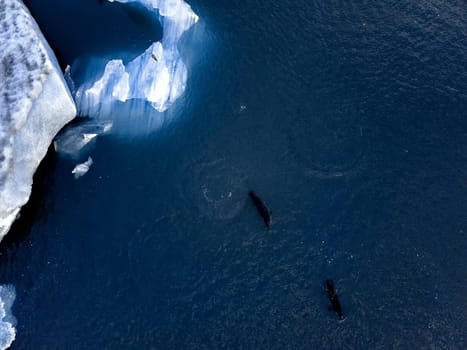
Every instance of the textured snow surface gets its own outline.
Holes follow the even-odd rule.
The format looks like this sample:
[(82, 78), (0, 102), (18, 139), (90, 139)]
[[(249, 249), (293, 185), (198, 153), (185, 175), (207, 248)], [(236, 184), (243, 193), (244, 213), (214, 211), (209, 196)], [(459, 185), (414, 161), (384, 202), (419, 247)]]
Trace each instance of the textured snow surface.
[(75, 106), (54, 55), (29, 12), (20, 0), (0, 0), (0, 49), (0, 239), (6, 234), (21, 208), (27, 201), (30, 195), (33, 175), (37, 167), (44, 156), (55, 134), (76, 115)]
[(181, 96), (185, 89), (187, 78), (187, 69), (181, 58), (177, 47), (181, 37), (193, 24), (197, 22), (198, 18), (189, 5), (182, 0), (118, 0), (118, 2), (125, 3), (133, 2), (139, 3), (158, 16), (163, 28), (163, 36), (161, 42), (154, 43), (143, 53), (125, 65), (122, 60), (111, 60), (106, 64), (104, 72), (79, 86), (74, 93), (79, 115), (93, 117), (108, 118), (115, 102), (125, 102), (131, 99), (148, 101), (154, 109), (160, 112), (164, 111)]
[(0, 350), (8, 349), (15, 339), (16, 335), (16, 331), (15, 327), (17, 322), (11, 311), (11, 308), (14, 302), (16, 297), (16, 293), (15, 289), (13, 285), (0, 285)]

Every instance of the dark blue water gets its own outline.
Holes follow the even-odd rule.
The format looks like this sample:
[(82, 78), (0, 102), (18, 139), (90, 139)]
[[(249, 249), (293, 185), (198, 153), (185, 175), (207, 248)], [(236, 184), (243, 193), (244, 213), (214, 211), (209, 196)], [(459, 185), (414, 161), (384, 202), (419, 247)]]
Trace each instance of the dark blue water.
[(105, 0), (23, 0), (33, 15), (54, 51), (63, 69), (83, 56), (100, 57), (109, 59), (118, 58), (129, 60), (140, 54), (154, 41), (160, 40), (162, 36), (162, 30), (160, 24), (154, 21), (152, 15), (145, 11), (141, 11), (141, 6), (133, 4), (127, 5), (116, 2), (112, 4)]
[[(3, 243), (0, 252), (0, 283), (13, 283), (18, 291), (13, 311), (18, 320), (18, 335), (11, 349), (462, 349), (466, 348), (467, 240), (466, 192), (467, 188), (467, 10), (464, 0), (328, 1), (194, 0), (189, 2), (202, 21), (192, 30), (192, 51), (185, 53), (190, 71), (187, 89), (176, 121), (144, 137), (107, 136), (99, 139), (91, 153), (95, 163), (87, 175), (76, 181), (70, 173), (75, 164), (50, 152), (36, 178), (32, 201)], [(63, 12), (58, 12), (40, 26), (58, 26), (70, 34), (67, 43), (52, 42), (61, 57), (79, 57), (73, 52), (77, 28), (69, 26)], [(249, 188), (261, 195), (273, 212), (273, 227), (267, 231), (247, 195)], [(343, 323), (329, 309), (323, 280), (334, 279), (346, 317)], [(102, 45), (105, 56), (118, 42), (110, 31), (108, 39), (91, 37), (92, 47), (78, 46), (86, 53)], [(146, 29), (130, 21), (120, 28), (148, 35)], [(90, 18), (116, 4), (95, 5)], [(136, 40), (144, 49), (147, 39)], [(92, 8), (82, 1), (82, 11)]]

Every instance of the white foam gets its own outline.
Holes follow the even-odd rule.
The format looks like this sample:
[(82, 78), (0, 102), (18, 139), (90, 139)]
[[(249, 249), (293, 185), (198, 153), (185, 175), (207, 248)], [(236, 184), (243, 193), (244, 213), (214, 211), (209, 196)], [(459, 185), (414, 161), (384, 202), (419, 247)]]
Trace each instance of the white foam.
[(21, 208), (27, 201), (30, 195), (33, 175), (40, 162), (45, 155), (54, 135), (77, 114), (74, 104), (54, 55), (28, 10), (20, 0), (1, 0), (0, 5), (0, 27), (2, 28), (0, 46), (0, 239), (6, 234)]
[(108, 118), (112, 113), (112, 109), (116, 102), (126, 102), (133, 99), (147, 101), (159, 112), (163, 112), (181, 96), (186, 88), (187, 70), (181, 58), (177, 46), (183, 33), (198, 21), (198, 16), (194, 13), (189, 5), (182, 0), (108, 0), (124, 3), (134, 2), (142, 5), (159, 16), (163, 29), (163, 36), (161, 42), (154, 43), (143, 53), (132, 61), (125, 65), (122, 60), (111, 60), (106, 64), (104, 72), (97, 77), (78, 86), (74, 95), (79, 114), (84, 116)]
[(16, 297), (15, 289), (13, 285), (0, 285), (0, 350), (3, 350), (9, 348), (15, 339), (16, 335), (16, 331), (15, 327), (17, 323), (16, 319), (13, 315), (11, 309)]

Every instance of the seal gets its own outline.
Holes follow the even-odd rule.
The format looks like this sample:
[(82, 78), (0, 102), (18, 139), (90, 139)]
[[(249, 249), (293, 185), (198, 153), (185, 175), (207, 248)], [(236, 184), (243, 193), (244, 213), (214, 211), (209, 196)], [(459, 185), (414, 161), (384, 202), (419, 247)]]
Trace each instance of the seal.
[(330, 310), (332, 310), (336, 312), (339, 317), (340, 321), (344, 319), (343, 311), (336, 292), (334, 286), (333, 280), (326, 280), (326, 288), (330, 302), (331, 302)]
[(272, 223), (272, 214), (264, 202), (255, 192), (251, 191), (249, 191), (249, 196), (253, 202), (256, 208), (260, 214), (267, 228), (271, 228), (270, 227)]

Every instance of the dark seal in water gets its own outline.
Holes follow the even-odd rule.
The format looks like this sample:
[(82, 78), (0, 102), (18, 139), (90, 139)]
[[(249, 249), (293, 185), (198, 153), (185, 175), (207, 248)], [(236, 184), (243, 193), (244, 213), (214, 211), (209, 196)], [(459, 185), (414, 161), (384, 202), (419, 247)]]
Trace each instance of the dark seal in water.
[(343, 311), (336, 292), (334, 286), (333, 280), (326, 280), (326, 288), (331, 305), (330, 310), (332, 310), (336, 312), (339, 317), (340, 321), (344, 319)]
[(255, 192), (251, 191), (250, 190), (249, 195), (258, 211), (263, 219), (263, 220), (265, 224), (268, 228), (271, 226), (272, 222), (272, 214), (264, 202)]

